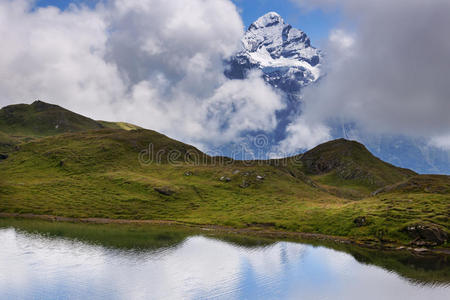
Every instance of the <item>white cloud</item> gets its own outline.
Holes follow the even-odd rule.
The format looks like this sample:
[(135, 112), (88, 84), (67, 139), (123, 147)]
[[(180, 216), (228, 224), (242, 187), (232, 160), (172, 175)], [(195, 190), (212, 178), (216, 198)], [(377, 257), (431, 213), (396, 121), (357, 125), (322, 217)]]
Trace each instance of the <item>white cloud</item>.
[(330, 128), (320, 123), (316, 123), (315, 121), (308, 121), (304, 116), (300, 116), (290, 124), (288, 126), (286, 130), (288, 136), (283, 140), (282, 140), (275, 150), (278, 154), (279, 157), (285, 157), (288, 155), (297, 153), (300, 149), (310, 149), (319, 144), (327, 141), (331, 139)]
[(431, 138), (430, 140), (430, 144), (433, 146), (450, 151), (450, 134), (448, 135), (436, 136)]
[(73, 5), (63, 12), (54, 7), (33, 9), (31, 0), (0, 1), (0, 34), (2, 38), (2, 50), (0, 54), (0, 106), (18, 102), (30, 102), (37, 98), (60, 105), (94, 118), (129, 122), (159, 131), (181, 140), (198, 144), (213, 141), (223, 143), (238, 138), (244, 130), (269, 130), (275, 127), (275, 112), (284, 106), (280, 96), (260, 78), (253, 76), (245, 80), (227, 80), (223, 74), (223, 59), (233, 54), (239, 45), (244, 26), (235, 6), (230, 0), (207, 1), (203, 0), (179, 1), (149, 0), (112, 0), (93, 8)]
[[(354, 123), (368, 134), (396, 134), (419, 138), (438, 136), (448, 136), (450, 132), (450, 85), (448, 81), (450, 77), (450, 46), (447, 29), (450, 28), (450, 2), (446, 0), (423, 1), (419, 0), (370, 0), (366, 1), (348, 0), (339, 1), (333, 0), (292, 0), (303, 7), (314, 8), (331, 8), (339, 6), (350, 23), (331, 32), (326, 51), (328, 63), (327, 75), (321, 80), (319, 86), (305, 89), (303, 97), (305, 102), (303, 117), (311, 121), (325, 126), (336, 121)], [(444, 147), (446, 143), (440, 138), (431, 144)]]
[(103, 58), (107, 36), (105, 35), (106, 23), (98, 13), (84, 9), (73, 7), (68, 11), (62, 12), (52, 7), (30, 12), (30, 1), (0, 1), (0, 34), (2, 38), (2, 49), (0, 55), (0, 105), (6, 105), (12, 102), (31, 101), (37, 98), (45, 99), (49, 101), (68, 106), (73, 109), (93, 115), (92, 111), (101, 106), (98, 117), (105, 117), (111, 113), (107, 104), (123, 92), (125, 87), (119, 77), (114, 64), (106, 62)]

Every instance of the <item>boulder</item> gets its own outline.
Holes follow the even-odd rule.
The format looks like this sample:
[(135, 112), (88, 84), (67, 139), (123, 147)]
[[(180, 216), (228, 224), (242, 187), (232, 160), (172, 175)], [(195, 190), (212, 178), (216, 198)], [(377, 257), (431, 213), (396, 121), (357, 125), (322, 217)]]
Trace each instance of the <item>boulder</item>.
[(231, 178), (224, 176), (222, 176), (222, 178), (221, 176), (219, 180), (221, 181), (230, 182), (231, 180)]
[(402, 231), (408, 234), (411, 238), (415, 238), (412, 244), (422, 246), (432, 246), (441, 245), (445, 243), (448, 239), (448, 234), (442, 229), (437, 225), (429, 223), (431, 224), (416, 224), (405, 227)]
[(163, 195), (170, 196), (175, 193), (174, 191), (167, 187), (163, 187), (159, 188), (154, 188), (155, 191)]
[(8, 155), (6, 154), (0, 154), (0, 160), (4, 160), (8, 158)]
[(247, 181), (243, 180), (242, 184), (239, 185), (239, 187), (244, 188), (246, 188), (250, 186), (250, 185)]
[(369, 223), (367, 223), (367, 218), (364, 216), (360, 216), (356, 218), (353, 221), (353, 223), (357, 225), (358, 227), (365, 226)]

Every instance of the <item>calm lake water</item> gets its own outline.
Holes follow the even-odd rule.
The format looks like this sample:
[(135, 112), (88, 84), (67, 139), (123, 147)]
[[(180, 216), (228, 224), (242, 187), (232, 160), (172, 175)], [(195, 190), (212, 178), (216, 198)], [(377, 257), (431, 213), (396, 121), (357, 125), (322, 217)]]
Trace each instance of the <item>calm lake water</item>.
[(318, 247), (292, 242), (276, 242), (260, 246), (245, 246), (197, 234), (188, 235), (175, 245), (145, 250), (122, 249), (71, 239), (28, 233), (12, 228), (0, 228), (0, 298), (5, 299), (338, 299), (415, 300), (450, 299), (450, 286), (447, 282), (433, 283), (407, 278), (377, 266), (358, 262), (352, 255), (323, 247)]

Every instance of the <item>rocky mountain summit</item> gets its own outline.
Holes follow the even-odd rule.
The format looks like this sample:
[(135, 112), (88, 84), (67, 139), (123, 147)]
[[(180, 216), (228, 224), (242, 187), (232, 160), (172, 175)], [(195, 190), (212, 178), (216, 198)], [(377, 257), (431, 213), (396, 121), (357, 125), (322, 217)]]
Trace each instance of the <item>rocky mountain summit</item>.
[(317, 49), (311, 46), (311, 42), (308, 36), (302, 31), (293, 27), (285, 22), (280, 15), (274, 12), (269, 12), (251, 24), (242, 39), (242, 50), (237, 53), (229, 62), (229, 67), (226, 72), (227, 77), (234, 79), (240, 79), (245, 78), (249, 71), (256, 69), (261, 70), (266, 81), (273, 86), (282, 90), (288, 93), (298, 92), (302, 87), (317, 81), (321, 77), (320, 64), (322, 59), (321, 52)]

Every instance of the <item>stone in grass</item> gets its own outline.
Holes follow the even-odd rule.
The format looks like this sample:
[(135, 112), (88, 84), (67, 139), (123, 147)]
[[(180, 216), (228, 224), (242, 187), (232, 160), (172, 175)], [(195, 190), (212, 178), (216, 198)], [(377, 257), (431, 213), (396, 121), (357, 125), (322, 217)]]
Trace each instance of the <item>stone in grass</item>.
[(194, 174), (190, 171), (188, 171), (183, 174), (186, 176), (191, 176)]
[(168, 187), (161, 187), (159, 188), (154, 188), (155, 191), (163, 195), (170, 196), (174, 194), (176, 192), (172, 190)]
[(0, 160), (4, 160), (8, 158), (8, 155), (6, 154), (0, 154)]
[(256, 178), (258, 180), (264, 180), (264, 177), (259, 175), (257, 175)]
[(360, 216), (356, 218), (355, 218), (353, 222), (359, 227), (368, 225), (367, 224), (367, 218), (364, 216)]
[(239, 185), (239, 187), (244, 188), (248, 188), (250, 185), (247, 181), (243, 180), (242, 184)]
[(231, 181), (231, 178), (225, 176), (221, 176), (223, 177), (220, 177), (220, 181), (229, 182)]

